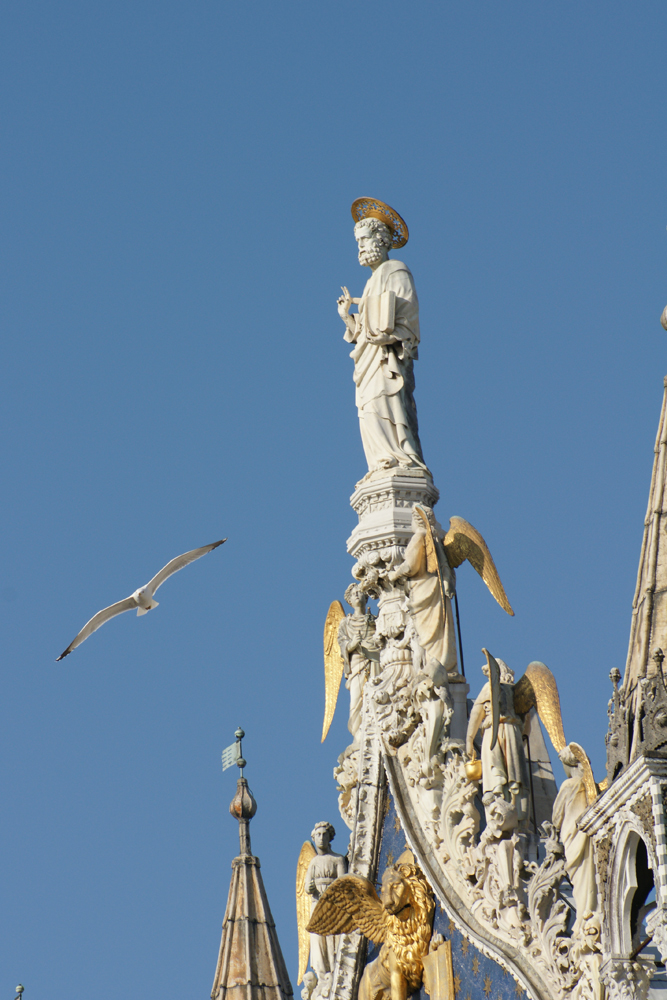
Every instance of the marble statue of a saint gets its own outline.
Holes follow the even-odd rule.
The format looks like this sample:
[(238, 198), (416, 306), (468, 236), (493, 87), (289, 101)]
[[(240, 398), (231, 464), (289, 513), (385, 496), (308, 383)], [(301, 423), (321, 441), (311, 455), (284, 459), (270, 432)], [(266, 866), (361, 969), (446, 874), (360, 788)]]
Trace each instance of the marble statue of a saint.
[(361, 722), (363, 690), (371, 669), (371, 661), (369, 654), (374, 658), (378, 657), (375, 647), (375, 617), (366, 611), (367, 597), (358, 584), (351, 584), (345, 591), (344, 599), (353, 609), (353, 613), (342, 619), (338, 633), (338, 643), (343, 660), (346, 685), (350, 694), (350, 710), (348, 724), (348, 730), (355, 738)]
[(561, 785), (553, 806), (552, 821), (564, 847), (566, 870), (572, 885), (576, 916), (573, 933), (577, 933), (582, 924), (583, 918), (597, 909), (597, 893), (593, 849), (590, 837), (577, 827), (577, 821), (589, 807), (584, 778), (583, 764), (567, 745), (559, 754), (568, 777)]
[[(344, 339), (353, 344), (354, 378), (362, 442), (370, 473), (393, 468), (418, 469), (428, 472), (424, 462), (419, 438), (416, 406), (414, 400), (414, 384), (413, 362), (418, 358), (419, 330), (419, 305), (411, 272), (404, 263), (387, 257), (390, 249), (405, 242), (396, 241), (392, 218), (400, 218), (387, 206), (375, 201), (376, 206), (383, 206), (377, 217), (363, 217), (355, 224), (355, 237), (359, 246), (358, 258), (361, 265), (369, 267), (372, 273), (359, 300), (353, 300), (347, 288), (343, 287), (343, 294), (338, 300), (338, 311), (346, 326)], [(350, 314), (352, 303), (358, 304), (358, 313)]]
[[(318, 822), (311, 833), (311, 838), (317, 852), (310, 862), (305, 879), (305, 890), (311, 897), (311, 913), (325, 889), (341, 876), (347, 873), (347, 861), (345, 857), (332, 851), (330, 845), (335, 835), (335, 828), (329, 822)], [(311, 932), (310, 939), (310, 963), (319, 980), (333, 972), (337, 939), (333, 936), (322, 936)]]
[[(483, 732), (481, 758), (482, 762), (483, 800), (485, 805), (498, 798), (511, 802), (516, 810), (519, 823), (528, 817), (529, 795), (529, 775), (523, 744), (523, 720), (517, 715), (514, 705), (514, 674), (501, 659), (497, 659), (501, 674), (499, 697), (499, 723), (496, 744), (492, 747), (492, 696), (491, 683), (487, 681), (475, 701), (469, 717), (466, 741), (466, 752), (472, 757), (474, 738), (481, 726)], [(485, 676), (489, 678), (489, 667), (487, 663), (481, 668)]]

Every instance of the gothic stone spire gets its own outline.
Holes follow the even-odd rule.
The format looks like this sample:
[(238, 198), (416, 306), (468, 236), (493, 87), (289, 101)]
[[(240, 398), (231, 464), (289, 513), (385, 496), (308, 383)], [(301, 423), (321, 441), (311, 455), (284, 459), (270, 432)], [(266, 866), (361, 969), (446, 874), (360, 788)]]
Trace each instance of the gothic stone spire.
[(665, 390), (656, 441), (652, 476), (639, 565), (636, 589), (633, 602), (632, 619), (628, 655), (623, 685), (623, 691), (626, 698), (637, 685), (639, 679), (650, 673), (651, 658), (656, 649), (667, 645), (667, 532), (667, 493), (665, 489), (667, 448), (667, 378), (664, 379)]
[(667, 741), (667, 694), (662, 667), (667, 639), (667, 376), (664, 380), (665, 389), (656, 442), (650, 490), (633, 605), (628, 655), (623, 683), (619, 689), (620, 672), (614, 668), (611, 672), (614, 690), (610, 706), (610, 731), (607, 737), (607, 763), (608, 779), (613, 780), (627, 764), (643, 753), (653, 752)]
[(230, 812), (239, 822), (240, 854), (232, 862), (232, 876), (223, 924), (219, 956), (211, 996), (212, 1000), (292, 1000), (293, 994), (260, 871), (260, 861), (251, 852), (249, 824), (256, 811), (256, 803), (243, 776), (237, 781), (237, 792), (230, 806)]

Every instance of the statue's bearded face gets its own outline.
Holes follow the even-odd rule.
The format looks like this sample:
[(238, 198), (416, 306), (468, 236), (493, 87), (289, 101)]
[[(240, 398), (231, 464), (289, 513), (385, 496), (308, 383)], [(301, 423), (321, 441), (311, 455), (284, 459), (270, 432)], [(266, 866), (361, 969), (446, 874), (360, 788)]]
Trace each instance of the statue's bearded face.
[(393, 914), (397, 913), (405, 907), (409, 901), (409, 887), (399, 873), (391, 870), (387, 870), (384, 875), (382, 881), (381, 898), (383, 904), (388, 911)]
[(368, 226), (360, 225), (355, 228), (355, 235), (358, 245), (358, 255), (359, 263), (363, 266), (371, 266), (376, 263), (386, 260), (388, 256), (388, 248), (380, 233)]

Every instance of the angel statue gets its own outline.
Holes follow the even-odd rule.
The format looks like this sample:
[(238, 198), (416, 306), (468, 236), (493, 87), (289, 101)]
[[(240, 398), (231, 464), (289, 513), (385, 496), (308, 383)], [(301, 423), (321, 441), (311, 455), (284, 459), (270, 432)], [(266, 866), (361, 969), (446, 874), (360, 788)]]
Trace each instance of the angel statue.
[(413, 509), (412, 522), (413, 534), (406, 549), (404, 561), (387, 575), (391, 583), (406, 578), (408, 605), (426, 660), (425, 671), (435, 683), (445, 685), (448, 677), (458, 676), (455, 635), (451, 603), (456, 588), (455, 569), (467, 559), (478, 572), (497, 601), (509, 615), (514, 614), (485, 541), (476, 529), (461, 517), (451, 517), (449, 530), (446, 534), (436, 521), (432, 509), (417, 503)]
[[(515, 806), (519, 823), (527, 819), (529, 799), (529, 774), (523, 744), (523, 731), (527, 715), (534, 707), (558, 754), (566, 747), (558, 690), (554, 675), (545, 664), (538, 661), (531, 662), (520, 680), (514, 684), (514, 672), (501, 660), (497, 660), (484, 648), (487, 663), (481, 668), (488, 680), (475, 700), (469, 718), (466, 741), (466, 751), (469, 757), (474, 757), (474, 739), (481, 726), (483, 732), (481, 757), (483, 790), (483, 804), (488, 805), (495, 799), (503, 799)], [(596, 797), (597, 791), (589, 762), (582, 748), (575, 744), (570, 744), (586, 763), (583, 769), (588, 794)]]
[(323, 938), (317, 932), (308, 934), (307, 926), (311, 913), (322, 895), (330, 885), (347, 871), (347, 858), (331, 851), (330, 845), (335, 835), (335, 829), (331, 823), (325, 821), (316, 823), (311, 835), (311, 841), (304, 842), (297, 862), (296, 887), (297, 920), (299, 951), (299, 968), (297, 986), (301, 983), (307, 968), (310, 954), (310, 964), (318, 979), (333, 972), (336, 942), (334, 938)]
[(350, 693), (350, 708), (348, 729), (355, 739), (361, 722), (363, 690), (371, 670), (371, 661), (380, 659), (375, 638), (375, 616), (366, 611), (367, 596), (358, 583), (352, 583), (345, 591), (344, 599), (353, 609), (353, 613), (346, 616), (340, 601), (332, 602), (325, 622), (324, 641), (325, 681), (325, 715), (322, 738), (324, 742), (334, 715), (342, 674), (346, 677), (346, 687)]
[(360, 876), (346, 875), (332, 883), (322, 896), (313, 911), (308, 928), (312, 932), (324, 935), (333, 935), (358, 931), (374, 942), (382, 945), (378, 957), (365, 968), (359, 988), (358, 1000), (405, 1000), (420, 987), (423, 974), (423, 961), (429, 950), (435, 905), (433, 892), (409, 851), (404, 853), (393, 866), (385, 871), (379, 899), (372, 882)]
[[(424, 463), (419, 437), (414, 391), (413, 361), (418, 358), (419, 330), (419, 306), (412, 274), (403, 262), (388, 259), (389, 250), (403, 247), (408, 241), (408, 229), (401, 217), (385, 203), (375, 199), (359, 198), (352, 204), (359, 263), (372, 269), (361, 299), (353, 299), (346, 287), (337, 301), (339, 315), (345, 324), (344, 339), (353, 344), (354, 378), (361, 435), (369, 473), (395, 467), (428, 471)], [(358, 314), (349, 314), (353, 304), (359, 307)]]
[(582, 747), (575, 743), (571, 743), (560, 750), (559, 756), (567, 775), (559, 790), (553, 806), (553, 825), (558, 834), (565, 851), (565, 867), (572, 886), (576, 915), (572, 934), (577, 936), (585, 916), (594, 913), (597, 908), (597, 894), (593, 848), (589, 835), (577, 828), (577, 821), (598, 795), (589, 760)]

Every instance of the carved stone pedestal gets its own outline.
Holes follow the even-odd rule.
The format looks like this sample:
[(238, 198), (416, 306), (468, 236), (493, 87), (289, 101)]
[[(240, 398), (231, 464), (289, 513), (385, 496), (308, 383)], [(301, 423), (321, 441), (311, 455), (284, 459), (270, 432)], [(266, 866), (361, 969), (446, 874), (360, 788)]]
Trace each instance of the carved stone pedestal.
[(359, 523), (354, 529), (347, 543), (347, 551), (356, 558), (372, 550), (395, 546), (405, 547), (412, 534), (411, 522), (413, 505), (418, 503), (433, 507), (439, 498), (439, 492), (428, 475), (419, 470), (405, 470), (398, 469), (374, 473), (359, 482), (349, 502), (359, 517)]

